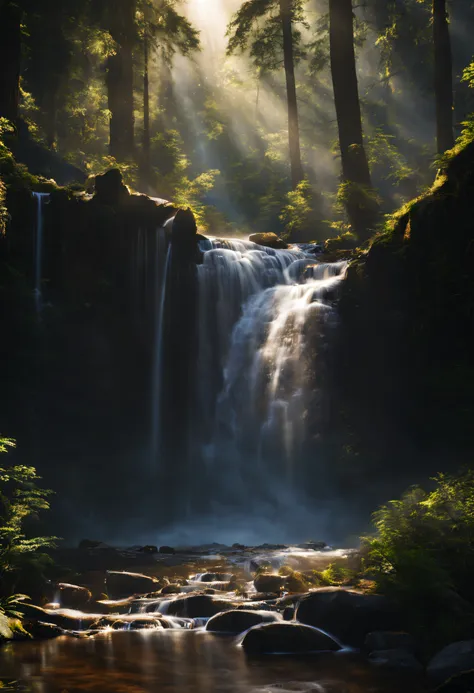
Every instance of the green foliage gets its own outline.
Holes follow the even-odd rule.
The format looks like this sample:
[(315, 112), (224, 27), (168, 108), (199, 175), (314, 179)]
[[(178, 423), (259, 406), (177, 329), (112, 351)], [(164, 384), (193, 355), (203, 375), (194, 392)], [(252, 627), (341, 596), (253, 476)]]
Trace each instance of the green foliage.
[(319, 208), (319, 197), (310, 183), (306, 178), (298, 184), (297, 188), (287, 194), (287, 202), (280, 215), (280, 220), (283, 224), (284, 228), (284, 238), (290, 240), (314, 239), (321, 240), (321, 222)]
[(380, 508), (373, 516), (376, 535), (363, 538), (365, 574), (375, 580), (379, 590), (397, 599), (403, 607), (415, 630), (428, 639), (428, 646), (435, 646), (446, 640), (463, 637), (467, 624), (474, 615), (474, 599), (472, 593), (472, 575), (474, 568), (474, 472), (470, 470), (456, 476), (438, 474), (434, 480), (436, 484), (433, 490), (426, 491), (419, 487), (413, 487), (399, 500), (395, 500)]
[(462, 81), (467, 82), (470, 88), (474, 88), (474, 60), (464, 69), (462, 77)]
[[(241, 53), (248, 50), (252, 62), (257, 69), (264, 72), (269, 72), (281, 69), (283, 62), (283, 38), (279, 0), (246, 0), (232, 18), (228, 26), (227, 35), (229, 39), (228, 46), (228, 54)], [(310, 29), (304, 13), (304, 0), (293, 0), (292, 7), (292, 21), (295, 65), (306, 56), (306, 51), (302, 43), (302, 32), (297, 28), (298, 24), (305, 29)]]
[[(30, 529), (29, 525), (41, 512), (49, 509), (48, 498), (51, 492), (37, 487), (39, 478), (34, 468), (18, 465), (11, 467), (0, 466), (0, 571), (3, 594), (9, 594), (10, 589), (15, 585), (21, 571), (30, 570), (35, 566), (41, 569), (49, 558), (43, 553), (44, 549), (54, 546), (55, 537), (36, 536)], [(23, 595), (18, 595), (10, 602), (3, 602), (0, 606), (4, 609), (17, 607), (24, 598)], [(0, 442), (0, 452), (6, 452), (7, 446), (14, 447), (13, 440), (2, 438)]]
[(22, 604), (30, 598), (26, 595), (20, 594), (15, 594), (7, 597), (0, 597), (0, 614), (5, 615), (10, 618), (22, 618), (23, 614), (21, 610)]

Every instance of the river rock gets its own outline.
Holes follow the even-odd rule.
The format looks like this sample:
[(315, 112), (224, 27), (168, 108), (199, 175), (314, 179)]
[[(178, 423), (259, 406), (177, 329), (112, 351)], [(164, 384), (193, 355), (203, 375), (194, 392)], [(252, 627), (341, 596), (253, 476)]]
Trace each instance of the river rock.
[(90, 627), (96, 621), (101, 617), (97, 614), (88, 614), (83, 612), (70, 609), (63, 609), (47, 610), (37, 606), (29, 604), (22, 604), (21, 609), (26, 620), (31, 621), (38, 621), (44, 623), (52, 624), (66, 630), (84, 630)]
[(160, 554), (171, 555), (175, 555), (176, 552), (174, 548), (167, 546), (162, 546), (161, 548), (160, 546), (159, 552)]
[(424, 670), (423, 666), (415, 657), (413, 653), (404, 649), (389, 649), (387, 650), (380, 650), (373, 652), (369, 655), (369, 661), (374, 665), (391, 669), (402, 670), (414, 674), (422, 674)]
[(212, 632), (239, 634), (257, 625), (264, 623), (272, 623), (280, 620), (279, 615), (273, 612), (265, 611), (235, 610), (231, 610), (213, 616), (208, 622), (205, 629)]
[(107, 571), (106, 583), (108, 596), (112, 599), (118, 599), (127, 597), (133, 595), (141, 595), (156, 591), (160, 588), (160, 582), (155, 578), (141, 574), (128, 572), (111, 571)]
[(167, 614), (174, 616), (178, 616), (186, 618), (208, 618), (214, 616), (220, 612), (230, 610), (234, 608), (234, 604), (230, 601), (225, 600), (202, 594), (203, 595), (192, 595), (184, 597), (179, 597), (169, 603), (168, 607)]
[(36, 640), (47, 640), (56, 638), (61, 636), (65, 633), (63, 629), (55, 624), (31, 620), (33, 621), (25, 621), (23, 624), (26, 631)]
[(318, 629), (310, 626), (295, 623), (281, 622), (260, 625), (252, 628), (247, 632), (242, 641), (242, 646), (248, 654), (300, 654), (323, 651), (335, 651), (341, 649), (340, 645), (329, 635)]
[(382, 631), (375, 631), (366, 636), (364, 644), (364, 650), (369, 653), (387, 650), (402, 650), (413, 653), (417, 650), (417, 645), (415, 639), (409, 634), (404, 632)]
[(334, 635), (346, 645), (354, 647), (362, 647), (366, 636), (373, 631), (398, 630), (400, 626), (399, 619), (396, 610), (388, 599), (383, 596), (365, 594), (341, 588), (322, 588), (310, 593), (301, 599), (296, 610), (296, 619), (303, 623), (320, 628)]
[(168, 584), (170, 585), (166, 585), (160, 590), (159, 594), (162, 595), (177, 594), (181, 592), (181, 586), (177, 584)]
[(95, 177), (95, 192), (94, 199), (101, 204), (114, 206), (120, 204), (130, 196), (128, 189), (123, 182), (122, 174), (119, 169), (112, 169), (103, 174)]
[(436, 689), (436, 693), (472, 693), (474, 690), (474, 670), (470, 670), (453, 677)]
[(220, 582), (230, 582), (233, 577), (233, 575), (229, 573), (205, 573), (200, 575), (199, 582), (207, 583)]
[(267, 594), (269, 593), (276, 594), (284, 590), (286, 577), (275, 574), (268, 574), (262, 573), (255, 578), (254, 585), (257, 592)]
[(288, 249), (288, 244), (281, 239), (274, 233), (257, 233), (249, 236), (249, 241), (265, 247), (276, 249)]
[(59, 601), (61, 606), (66, 608), (79, 609), (85, 608), (92, 598), (92, 594), (87, 588), (67, 583), (58, 583), (56, 587), (59, 591)]
[(427, 674), (433, 681), (440, 682), (446, 681), (452, 677), (474, 669), (474, 640), (467, 640), (450, 644), (435, 655), (429, 663), (427, 669)]

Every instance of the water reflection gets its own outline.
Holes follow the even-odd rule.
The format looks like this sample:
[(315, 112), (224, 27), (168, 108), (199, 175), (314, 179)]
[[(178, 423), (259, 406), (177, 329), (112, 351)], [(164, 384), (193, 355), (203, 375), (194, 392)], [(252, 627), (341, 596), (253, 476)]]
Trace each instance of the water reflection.
[(300, 658), (268, 657), (255, 660), (248, 659), (233, 639), (202, 632), (167, 630), (168, 631), (108, 632), (94, 638), (80, 639), (65, 637), (50, 641), (9, 645), (0, 651), (0, 671), (2, 676), (25, 682), (32, 693), (224, 693), (284, 693), (296, 691), (300, 693), (398, 693), (403, 685), (404, 693), (420, 693), (423, 688), (412, 681), (398, 679), (372, 668), (355, 655), (346, 653)]

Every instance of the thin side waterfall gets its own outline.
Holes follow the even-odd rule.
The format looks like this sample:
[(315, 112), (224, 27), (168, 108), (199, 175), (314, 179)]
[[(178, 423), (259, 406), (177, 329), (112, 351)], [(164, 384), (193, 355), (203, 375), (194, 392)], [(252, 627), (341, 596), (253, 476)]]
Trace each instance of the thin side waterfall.
[[(204, 248), (204, 263), (199, 269), (201, 323), (198, 386), (201, 408), (211, 413), (202, 453), (207, 473), (213, 484), (213, 497), (235, 509), (242, 508), (247, 513), (265, 503), (278, 503), (282, 497), (298, 491), (298, 483), (307, 473), (304, 450), (309, 438), (318, 439), (324, 426), (326, 404), (325, 367), (331, 332), (337, 321), (337, 314), (331, 301), (345, 273), (346, 263), (324, 264), (300, 250), (274, 251), (241, 241), (212, 242)], [(216, 382), (216, 390), (209, 392), (209, 382)]]
[(172, 258), (171, 243), (167, 243), (165, 229), (159, 229), (156, 247), (156, 257), (155, 264), (156, 278), (155, 282), (156, 312), (152, 382), (151, 430), (150, 459), (151, 470), (156, 471), (161, 442), (161, 418), (162, 396), (163, 354), (164, 330), (164, 315), (165, 311), (167, 279)]
[(42, 281), (43, 247), (43, 230), (44, 226), (43, 205), (44, 200), (49, 197), (49, 193), (40, 193), (34, 192), (33, 195), (36, 199), (37, 203), (37, 214), (34, 241), (34, 293), (36, 314), (39, 316), (42, 310)]

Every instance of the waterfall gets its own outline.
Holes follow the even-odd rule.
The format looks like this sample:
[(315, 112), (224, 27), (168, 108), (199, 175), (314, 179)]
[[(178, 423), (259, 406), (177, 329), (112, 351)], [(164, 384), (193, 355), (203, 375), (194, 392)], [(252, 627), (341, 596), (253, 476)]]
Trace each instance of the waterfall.
[(43, 247), (43, 228), (44, 224), (43, 209), (43, 202), (45, 198), (49, 198), (49, 193), (40, 193), (34, 192), (33, 195), (36, 199), (37, 203), (37, 214), (34, 241), (34, 291), (36, 314), (39, 316), (42, 310), (42, 279)]
[(156, 317), (155, 326), (153, 357), (152, 386), (151, 427), (150, 460), (151, 470), (155, 471), (157, 467), (157, 460), (160, 450), (160, 441), (162, 392), (163, 356), (164, 326), (164, 315), (165, 311), (167, 278), (171, 262), (171, 243), (167, 244), (166, 233), (164, 229), (159, 229), (156, 247), (155, 272), (155, 297), (156, 303), (155, 313)]
[(274, 501), (280, 492), (296, 492), (307, 476), (304, 448), (309, 438), (317, 440), (323, 429), (327, 396), (324, 388), (328, 342), (338, 316), (331, 300), (344, 275), (346, 263), (322, 264), (298, 248), (286, 251), (267, 249), (242, 241), (211, 241), (201, 245), (204, 256), (199, 272), (200, 309), (199, 392), (200, 409), (208, 413), (207, 436), (202, 447), (204, 463), (213, 485), (213, 496), (229, 506), (247, 510), (261, 503)]

